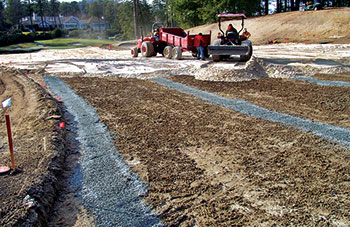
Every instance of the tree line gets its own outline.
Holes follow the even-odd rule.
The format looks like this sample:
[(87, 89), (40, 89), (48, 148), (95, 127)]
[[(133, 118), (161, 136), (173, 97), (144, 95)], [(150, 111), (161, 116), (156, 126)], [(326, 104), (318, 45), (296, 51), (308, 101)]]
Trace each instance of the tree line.
[[(75, 16), (81, 18), (87, 18), (93, 16), (104, 20), (110, 24), (109, 35), (118, 34), (121, 39), (128, 39), (137, 37), (149, 33), (154, 22), (161, 22), (166, 26), (178, 26), (187, 28), (217, 21), (216, 14), (228, 12), (233, 13), (245, 13), (248, 17), (255, 16), (266, 15), (270, 13), (270, 6), (273, 1), (276, 6), (274, 13), (278, 13), (299, 10), (302, 2), (307, 0), (154, 0), (150, 3), (145, 0), (96, 0), (91, 2), (86, 0), (69, 2), (60, 2), (57, 0), (0, 0), (0, 31), (7, 31), (16, 26), (20, 25), (23, 17), (30, 17), (35, 13), (41, 18), (45, 16), (57, 17), (60, 20), (59, 15), (66, 16)], [(324, 5), (338, 7), (350, 7), (350, 0), (322, 0)], [(57, 21), (57, 24), (61, 24), (61, 21)]]

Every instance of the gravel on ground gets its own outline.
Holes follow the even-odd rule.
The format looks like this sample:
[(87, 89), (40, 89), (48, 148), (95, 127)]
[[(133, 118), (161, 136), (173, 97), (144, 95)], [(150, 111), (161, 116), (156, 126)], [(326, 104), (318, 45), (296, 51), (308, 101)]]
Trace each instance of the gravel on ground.
[(147, 185), (138, 178), (135, 174), (131, 172), (129, 167), (122, 159), (118, 153), (111, 136), (105, 125), (99, 121), (99, 118), (94, 108), (77, 95), (63, 82), (58, 77), (45, 77), (45, 81), (57, 97), (61, 97), (65, 104), (66, 109), (73, 117), (77, 135), (76, 141), (80, 144), (81, 156), (77, 170), (70, 180), (71, 185), (81, 190), (76, 190), (77, 196), (81, 197), (82, 206), (94, 217), (94, 223), (98, 226), (153, 226), (160, 225), (159, 220), (141, 200), (147, 192)]

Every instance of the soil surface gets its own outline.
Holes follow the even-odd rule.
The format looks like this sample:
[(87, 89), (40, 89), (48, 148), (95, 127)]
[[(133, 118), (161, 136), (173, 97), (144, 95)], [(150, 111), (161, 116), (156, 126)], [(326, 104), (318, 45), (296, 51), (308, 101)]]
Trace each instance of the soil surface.
[[(12, 106), (1, 110), (1, 115), (10, 114), (15, 151), (16, 169), (0, 176), (0, 226), (96, 226), (93, 209), (84, 205), (78, 196), (82, 188), (74, 188), (71, 180), (80, 170), (76, 168), (85, 156), (84, 151), (77, 142), (77, 123), (60, 98), (54, 95), (43, 79), (46, 75), (59, 77), (96, 109), (101, 121), (106, 125), (122, 158), (148, 187), (148, 193), (139, 195), (165, 225), (176, 226), (289, 225), (326, 225), (349, 226), (350, 158), (349, 148), (290, 126), (244, 115), (224, 107), (206, 102), (199, 98), (169, 89), (148, 79), (159, 77), (165, 77), (201, 90), (229, 98), (242, 99), (269, 110), (340, 127), (348, 130), (350, 126), (350, 88), (345, 86), (325, 86), (297, 79), (319, 79), (331, 85), (330, 81), (350, 82), (349, 8), (311, 12), (294, 12), (250, 19), (246, 20), (254, 45), (253, 58), (245, 64), (234, 58), (224, 62), (214, 63), (210, 58), (203, 61), (194, 61), (190, 53), (184, 53), (182, 60), (177, 61), (158, 56), (150, 58), (132, 58), (129, 51), (122, 47), (111, 50), (103, 48), (79, 48), (72, 50), (45, 50), (33, 53), (0, 55), (0, 101), (12, 97)], [(4, 116), (0, 121), (0, 164), (10, 166), (5, 120)], [(195, 33), (211, 30), (215, 34), (216, 23), (192, 29)], [(283, 42), (278, 44), (256, 46), (270, 41)], [(85, 185), (84, 190), (91, 190)]]
[(58, 123), (61, 117), (57, 101), (50, 96), (42, 87), (35, 83), (22, 72), (18, 70), (8, 69), (1, 67), (0, 76), (0, 99), (4, 100), (10, 97), (12, 98), (12, 106), (1, 109), (0, 150), (0, 164), (10, 166), (10, 154), (7, 139), (7, 134), (4, 114), (9, 114), (11, 121), (12, 134), (14, 147), (15, 169), (9, 174), (0, 175), (0, 226), (22, 226), (28, 224), (44, 223), (48, 221), (49, 217), (48, 212), (54, 200), (56, 192), (54, 185), (56, 181), (56, 176), (59, 172), (61, 168), (65, 153), (63, 141), (63, 134), (58, 128)]
[[(180, 82), (199, 89), (208, 91), (226, 97), (246, 100), (257, 105), (276, 112), (289, 114), (314, 121), (321, 122), (346, 128), (350, 128), (350, 106), (347, 104), (350, 103), (350, 87), (319, 86), (311, 83), (287, 79), (280, 79), (266, 78), (238, 83), (203, 81), (199, 81), (190, 76), (174, 76), (170, 77), (175, 81)], [(346, 79), (350, 79), (350, 74), (344, 74), (340, 76), (327, 77), (320, 75), (318, 77), (335, 80), (340, 77)]]
[[(350, 218), (346, 209), (350, 206), (347, 198), (350, 187), (349, 180), (349, 151), (309, 133), (305, 133), (283, 125), (249, 117), (216, 105), (212, 105), (191, 96), (173, 91), (149, 81), (134, 79), (64, 78), (68, 84), (97, 109), (102, 121), (116, 134), (115, 143), (124, 158), (143, 180), (149, 183), (147, 202), (151, 203), (164, 222), (169, 225), (196, 225), (200, 226), (246, 224), (244, 225), (299, 224), (310, 225), (319, 224), (348, 225)], [(298, 82), (269, 79), (256, 86), (257, 81), (229, 84), (211, 83), (214, 89), (220, 87), (220, 91), (234, 95), (240, 95), (240, 87), (250, 87), (250, 92), (258, 96), (263, 91), (266, 98), (276, 96), (275, 91), (275, 86), (282, 87), (280, 82), (292, 83), (283, 93), (288, 97), (289, 108), (285, 107), (284, 112), (293, 114), (298, 110), (323, 119), (323, 112), (312, 111), (312, 102), (309, 108), (302, 108), (308, 99), (317, 101), (320, 93), (331, 96), (334, 91), (322, 88), (312, 89), (305, 95), (303, 89), (305, 84)], [(190, 77), (173, 77), (189, 84), (195, 81)], [(260, 102), (267, 108), (273, 109), (276, 103), (265, 101)], [(196, 82), (195, 85), (205, 88), (210, 87), (208, 82)], [(227, 91), (233, 85), (238, 88)], [(103, 100), (98, 94), (104, 93)], [(349, 98), (349, 92), (343, 96)], [(274, 97), (274, 101), (281, 99)]]

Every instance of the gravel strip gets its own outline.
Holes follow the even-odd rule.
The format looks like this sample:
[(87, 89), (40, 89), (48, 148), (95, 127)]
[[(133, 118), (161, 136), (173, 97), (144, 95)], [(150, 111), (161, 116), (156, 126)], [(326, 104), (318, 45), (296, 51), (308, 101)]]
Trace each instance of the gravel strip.
[(63, 100), (68, 112), (73, 115), (76, 129), (77, 137), (82, 153), (82, 157), (80, 161), (80, 165), (77, 169), (76, 174), (69, 181), (75, 189), (80, 189), (77, 196), (82, 199), (82, 205), (89, 210), (94, 217), (96, 226), (159, 226), (161, 225), (155, 214), (152, 214), (150, 208), (147, 207), (140, 201), (147, 191), (147, 185), (139, 180), (137, 176), (133, 174), (128, 166), (117, 152), (112, 139), (105, 125), (99, 122), (99, 118), (94, 108), (77, 95), (62, 81), (56, 77), (45, 77), (45, 81), (53, 92)]
[(175, 82), (169, 79), (163, 78), (156, 78), (152, 80), (171, 89), (177, 90), (177, 91), (195, 96), (210, 102), (216, 104), (226, 107), (244, 114), (249, 116), (259, 118), (292, 126), (297, 127), (307, 132), (312, 132), (317, 135), (321, 137), (332, 141), (337, 142), (347, 147), (350, 147), (350, 129), (335, 126), (318, 122), (314, 122), (310, 120), (296, 117), (286, 114), (279, 113), (271, 111), (248, 102), (243, 100), (237, 99), (232, 99), (223, 97), (204, 91), (193, 88), (188, 86), (181, 83)]
[(300, 78), (292, 78), (296, 80), (309, 82), (324, 86), (339, 86), (350, 87), (350, 82), (340, 81), (331, 81), (321, 80), (313, 78), (307, 78), (304, 77)]

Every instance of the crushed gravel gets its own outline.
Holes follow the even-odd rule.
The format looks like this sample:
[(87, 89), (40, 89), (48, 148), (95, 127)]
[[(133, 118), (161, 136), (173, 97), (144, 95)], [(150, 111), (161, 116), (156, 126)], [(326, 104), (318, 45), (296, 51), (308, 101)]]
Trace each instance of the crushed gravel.
[(45, 77), (45, 81), (49, 86), (52, 92), (63, 100), (68, 112), (73, 116), (75, 124), (78, 142), (79, 142), (82, 155), (80, 162), (76, 169), (75, 174), (69, 181), (77, 191), (77, 195), (81, 200), (82, 204), (90, 213), (94, 217), (96, 226), (162, 226), (155, 214), (152, 214), (150, 208), (144, 205), (141, 200), (147, 191), (147, 185), (138, 178), (123, 161), (120, 155), (118, 154), (112, 138), (104, 124), (99, 122), (99, 118), (94, 108), (77, 95), (62, 81), (56, 77)]
[(329, 81), (321, 80), (314, 78), (306, 78), (303, 77), (299, 78), (293, 78), (300, 81), (304, 81), (313, 83), (324, 86), (337, 86), (350, 87), (350, 82), (340, 81)]

